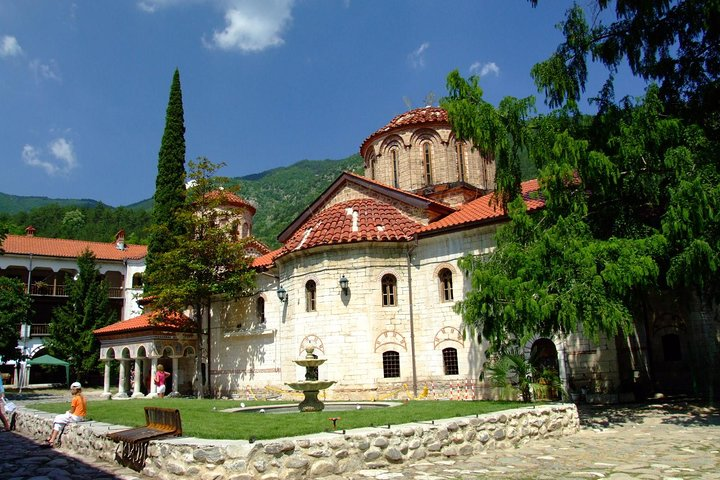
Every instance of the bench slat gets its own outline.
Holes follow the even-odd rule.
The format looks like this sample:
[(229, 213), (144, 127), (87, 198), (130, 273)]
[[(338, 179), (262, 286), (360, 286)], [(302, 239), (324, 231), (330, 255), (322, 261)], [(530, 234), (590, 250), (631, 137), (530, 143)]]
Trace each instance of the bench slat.
[(116, 441), (122, 441), (126, 443), (133, 443), (146, 442), (152, 439), (170, 435), (177, 436), (182, 435), (182, 426), (179, 410), (156, 407), (145, 407), (146, 426), (110, 433), (106, 436)]

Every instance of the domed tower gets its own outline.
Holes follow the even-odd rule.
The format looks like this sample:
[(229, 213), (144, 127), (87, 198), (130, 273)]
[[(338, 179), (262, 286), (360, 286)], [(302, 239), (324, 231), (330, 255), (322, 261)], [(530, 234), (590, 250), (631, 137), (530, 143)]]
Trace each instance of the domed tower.
[(465, 203), (494, 189), (495, 164), (492, 160), (485, 158), (468, 142), (458, 141), (452, 131), (446, 110), (436, 107), (426, 107), (411, 110), (395, 117), (385, 126), (368, 137), (359, 148), (364, 161), (366, 177), (391, 186), (455, 206)]

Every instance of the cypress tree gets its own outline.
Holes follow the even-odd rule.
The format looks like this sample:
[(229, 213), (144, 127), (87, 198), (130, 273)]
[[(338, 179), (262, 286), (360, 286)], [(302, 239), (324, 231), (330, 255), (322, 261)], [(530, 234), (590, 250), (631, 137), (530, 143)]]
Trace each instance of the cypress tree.
[[(173, 239), (183, 233), (182, 223), (178, 221), (178, 216), (185, 203), (185, 131), (183, 106), (179, 70), (175, 69), (166, 114), (166, 123), (159, 154), (158, 169), (154, 198), (153, 221), (153, 230), (149, 244), (146, 262), (146, 277), (150, 277), (155, 268), (154, 262), (159, 255), (174, 248)], [(145, 282), (145, 294), (152, 294), (152, 285)]]

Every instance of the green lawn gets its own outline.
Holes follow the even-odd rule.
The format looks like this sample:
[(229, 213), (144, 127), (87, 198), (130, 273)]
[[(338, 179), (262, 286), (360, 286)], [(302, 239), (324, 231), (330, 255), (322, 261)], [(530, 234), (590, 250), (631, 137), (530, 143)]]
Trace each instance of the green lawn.
[[(466, 401), (412, 401), (396, 407), (377, 409), (367, 409), (333, 412), (273, 414), (253, 413), (226, 413), (219, 410), (239, 407), (241, 402), (234, 400), (221, 400), (175, 399), (156, 399), (117, 401), (88, 400), (88, 419), (132, 427), (144, 425), (144, 406), (154, 406), (180, 409), (184, 436), (212, 439), (267, 439), (316, 433), (332, 430), (331, 417), (341, 417), (337, 422), (337, 430), (365, 427), (394, 425), (460, 416), (468, 416), (519, 407), (528, 405), (514, 402)], [(39, 403), (27, 407), (52, 413), (61, 413), (66, 411), (69, 405), (65, 403)], [(245, 401), (246, 406), (268, 404), (264, 402)]]

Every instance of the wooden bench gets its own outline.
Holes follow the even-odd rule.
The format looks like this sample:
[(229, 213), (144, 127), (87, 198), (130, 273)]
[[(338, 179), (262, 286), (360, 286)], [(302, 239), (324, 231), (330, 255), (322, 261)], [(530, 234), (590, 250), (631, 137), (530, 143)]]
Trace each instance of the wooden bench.
[(116, 451), (116, 460), (120, 463), (137, 471), (143, 470), (147, 452), (147, 447), (150, 440), (171, 436), (182, 436), (182, 427), (179, 409), (174, 409), (144, 406), (146, 423), (144, 427), (133, 428), (106, 434), (111, 439), (117, 442), (123, 442), (122, 455)]

